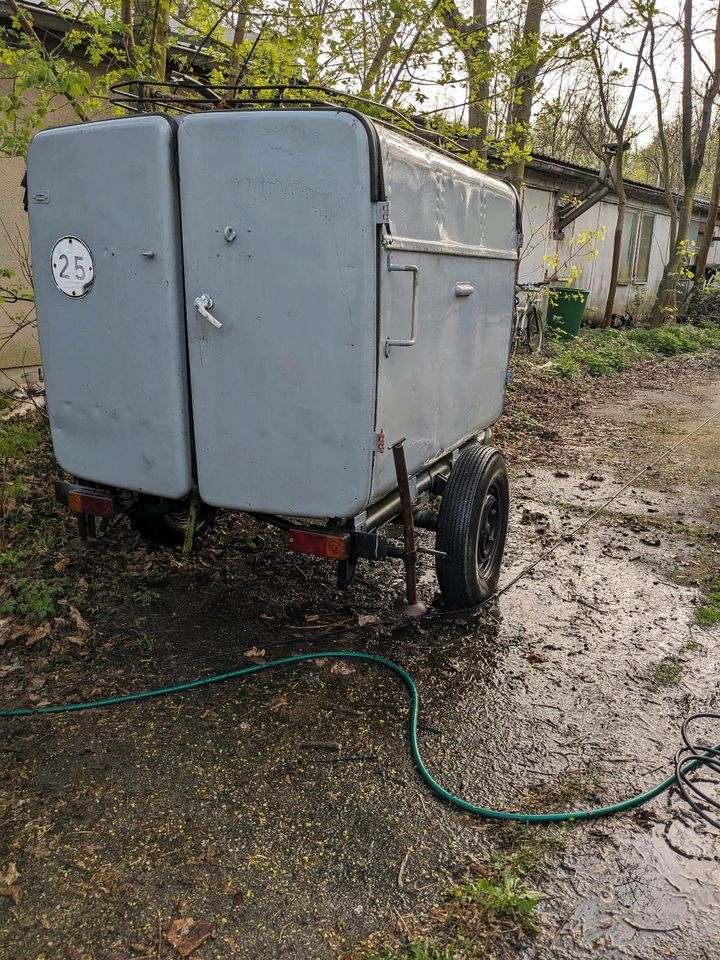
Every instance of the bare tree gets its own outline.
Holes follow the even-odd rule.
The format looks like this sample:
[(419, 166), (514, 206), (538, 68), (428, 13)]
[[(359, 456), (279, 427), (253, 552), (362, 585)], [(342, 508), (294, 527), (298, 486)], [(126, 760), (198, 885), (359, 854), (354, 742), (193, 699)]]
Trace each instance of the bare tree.
[(693, 129), (693, 89), (692, 85), (694, 52), (693, 37), (693, 0), (685, 0), (682, 33), (683, 76), (681, 104), (682, 116), (681, 143), (683, 178), (683, 190), (678, 211), (676, 233), (650, 315), (650, 323), (657, 326), (676, 315), (676, 292), (682, 266), (698, 182), (702, 171), (714, 107), (720, 91), (720, 3), (715, 11), (714, 36), (714, 59), (712, 65), (706, 65), (708, 74), (700, 106), (700, 119), (696, 133)]
[[(610, 176), (617, 198), (617, 218), (614, 232), (611, 271), (603, 319), (603, 326), (611, 325), (619, 274), (626, 209), (626, 197), (624, 167), (626, 148), (625, 139), (638, 86), (639, 77), (643, 62), (643, 54), (650, 28), (647, 23), (641, 38), (636, 58), (628, 95), (617, 119), (613, 115), (609, 78), (612, 74), (600, 51), (600, 33), (603, 24), (601, 19), (595, 32), (591, 46), (591, 55), (596, 74), (598, 95), (605, 124), (615, 137), (616, 148), (614, 153)], [(650, 19), (654, 16), (651, 10), (648, 15)]]
[(546, 69), (561, 50), (570, 47), (613, 7), (617, 4), (618, 0), (609, 0), (601, 6), (582, 24), (568, 33), (551, 39), (546, 45), (544, 51), (540, 53), (542, 19), (545, 7), (545, 0), (528, 0), (521, 38), (519, 64), (514, 80), (511, 112), (506, 138), (513, 146), (516, 157), (510, 168), (509, 181), (522, 193), (527, 152), (531, 142), (530, 124), (538, 78), (542, 70)]

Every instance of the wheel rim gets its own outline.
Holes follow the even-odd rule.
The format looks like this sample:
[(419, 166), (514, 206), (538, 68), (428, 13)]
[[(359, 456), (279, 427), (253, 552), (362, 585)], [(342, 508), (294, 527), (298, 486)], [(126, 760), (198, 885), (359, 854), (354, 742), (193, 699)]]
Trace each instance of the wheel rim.
[(495, 483), (488, 490), (483, 503), (479, 527), (477, 553), (478, 575), (488, 580), (494, 573), (500, 545), (502, 522), (502, 502), (499, 489)]

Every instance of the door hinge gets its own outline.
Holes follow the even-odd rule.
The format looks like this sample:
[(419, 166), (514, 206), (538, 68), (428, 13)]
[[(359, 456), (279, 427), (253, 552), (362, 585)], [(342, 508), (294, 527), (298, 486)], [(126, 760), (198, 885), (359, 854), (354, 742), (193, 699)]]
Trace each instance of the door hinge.
[(386, 437), (385, 432), (382, 430), (373, 434), (373, 451), (381, 455), (384, 454), (386, 449)]
[(376, 212), (376, 223), (379, 224), (388, 225), (390, 221), (390, 205), (389, 201), (380, 201), (375, 204)]

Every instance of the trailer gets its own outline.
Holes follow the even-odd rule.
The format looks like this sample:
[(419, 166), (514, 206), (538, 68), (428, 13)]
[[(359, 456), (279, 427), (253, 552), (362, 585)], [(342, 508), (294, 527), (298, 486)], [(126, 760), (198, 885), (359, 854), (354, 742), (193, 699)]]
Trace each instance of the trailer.
[[(436, 530), (434, 554), (442, 597), (452, 607), (474, 606), (497, 585), (510, 505), (503, 455), (489, 444), (490, 428), (504, 410), (519, 237), (518, 198), (512, 188), (418, 138), (343, 104), (225, 95), (218, 109), (167, 110), (168, 99), (138, 95), (136, 85), (129, 116), (47, 130), (35, 135), (28, 156), (28, 198), (38, 326), (55, 457), (72, 480), (58, 482), (58, 497), (80, 516), (108, 519), (124, 511), (148, 539), (183, 537), (188, 518), (219, 508), (241, 511), (287, 530), (289, 548), (336, 561), (339, 587), (348, 587), (358, 560), (404, 559), (408, 583), (407, 613), (421, 613), (415, 589), (416, 526)], [(386, 535), (385, 526), (400, 519), (405, 529), (402, 545)]]

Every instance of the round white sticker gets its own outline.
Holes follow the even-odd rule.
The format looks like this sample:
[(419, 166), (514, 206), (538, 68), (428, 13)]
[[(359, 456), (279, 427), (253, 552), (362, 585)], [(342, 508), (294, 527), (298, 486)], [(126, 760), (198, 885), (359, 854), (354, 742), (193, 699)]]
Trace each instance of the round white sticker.
[(59, 239), (54, 245), (51, 258), (53, 279), (59, 290), (69, 297), (80, 298), (86, 295), (92, 287), (94, 280), (94, 264), (90, 250), (82, 241), (75, 237), (66, 236)]

